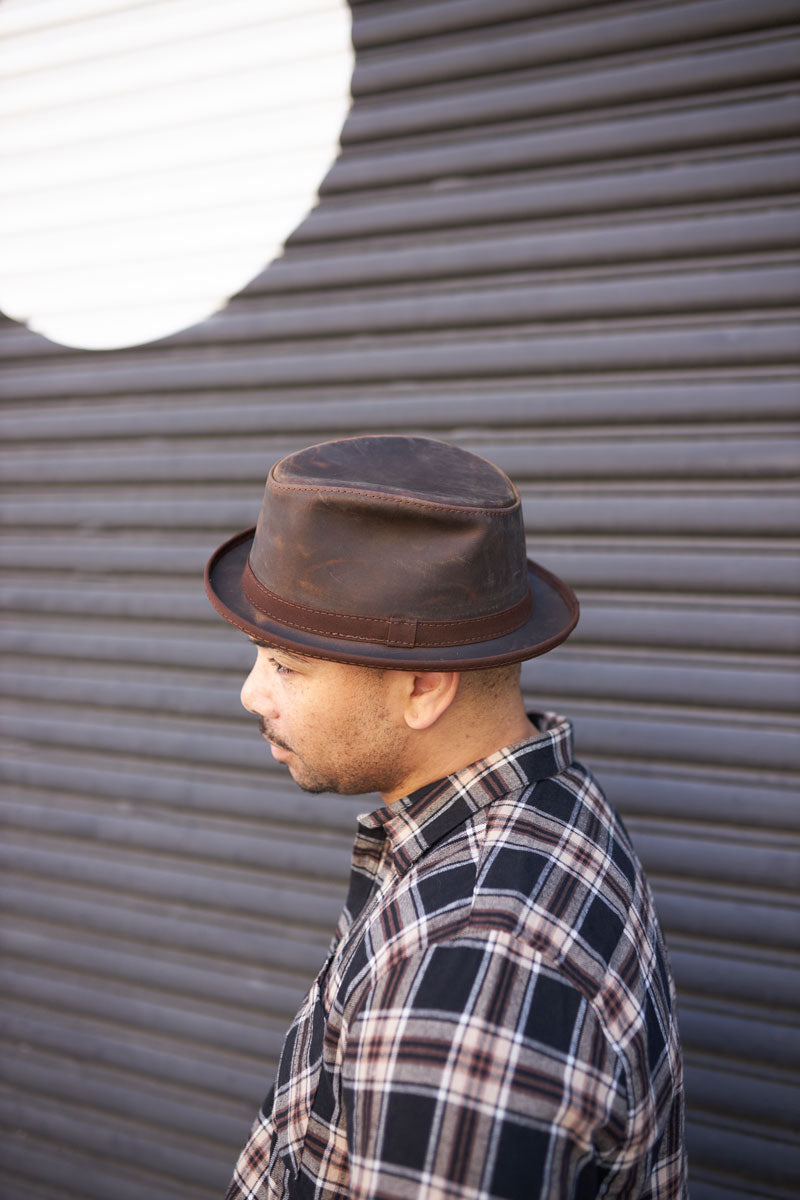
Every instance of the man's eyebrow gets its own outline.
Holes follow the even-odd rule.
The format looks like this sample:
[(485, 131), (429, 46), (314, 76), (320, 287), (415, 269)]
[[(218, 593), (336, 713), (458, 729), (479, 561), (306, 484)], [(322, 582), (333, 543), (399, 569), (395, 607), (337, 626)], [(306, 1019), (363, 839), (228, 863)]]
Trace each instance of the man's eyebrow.
[(281, 654), (300, 663), (308, 664), (314, 661), (309, 657), (303, 655), (273, 643), (261, 641), (251, 636), (249, 639), (251, 643), (257, 647)]

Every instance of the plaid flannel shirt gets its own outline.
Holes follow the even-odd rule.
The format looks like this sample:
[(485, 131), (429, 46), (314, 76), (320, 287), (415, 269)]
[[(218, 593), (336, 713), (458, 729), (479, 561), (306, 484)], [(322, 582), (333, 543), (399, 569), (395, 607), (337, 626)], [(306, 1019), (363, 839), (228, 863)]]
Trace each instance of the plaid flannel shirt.
[(286, 1037), (277, 1078), (237, 1164), (227, 1200), (438, 1197), (456, 1200), (617, 1197), (680, 1200), (687, 1196), (681, 1062), (671, 976), (648, 885), (624, 828), (588, 772), (572, 760), (571, 727), (565, 719), (550, 713), (535, 719), (543, 732), (359, 819), (348, 900), (327, 959)]

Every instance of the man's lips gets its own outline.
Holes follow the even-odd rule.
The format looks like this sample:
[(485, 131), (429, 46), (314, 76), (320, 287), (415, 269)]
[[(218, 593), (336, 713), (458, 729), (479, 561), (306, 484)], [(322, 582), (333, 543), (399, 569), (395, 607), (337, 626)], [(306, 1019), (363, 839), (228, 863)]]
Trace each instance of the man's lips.
[(269, 743), (274, 757), (279, 758), (278, 754), (276, 754), (276, 750), (280, 750), (289, 753), (293, 753), (290, 747), (284, 742), (279, 739), (269, 728), (263, 718), (259, 718), (259, 727), (263, 736)]

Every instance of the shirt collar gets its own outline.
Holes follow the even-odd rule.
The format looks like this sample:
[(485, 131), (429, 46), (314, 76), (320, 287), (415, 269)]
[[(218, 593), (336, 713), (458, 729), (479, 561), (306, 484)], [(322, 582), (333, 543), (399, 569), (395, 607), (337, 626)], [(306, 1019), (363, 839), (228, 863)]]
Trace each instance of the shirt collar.
[(540, 732), (506, 747), (444, 778), (429, 784), (390, 804), (359, 817), (359, 825), (368, 838), (382, 832), (388, 840), (390, 854), (401, 875), (425, 852), (482, 808), (502, 796), (559, 773), (572, 763), (572, 725), (567, 719), (554, 713), (532, 714), (528, 717)]

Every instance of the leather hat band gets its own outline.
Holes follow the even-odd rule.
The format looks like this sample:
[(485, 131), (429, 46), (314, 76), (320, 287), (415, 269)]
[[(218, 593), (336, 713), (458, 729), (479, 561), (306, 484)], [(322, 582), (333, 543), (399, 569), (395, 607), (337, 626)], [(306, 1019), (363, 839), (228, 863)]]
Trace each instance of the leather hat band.
[(242, 590), (249, 601), (266, 617), (289, 627), (324, 636), (405, 648), (467, 645), (502, 637), (519, 629), (529, 620), (532, 610), (532, 598), (529, 590), (517, 604), (498, 613), (452, 621), (410, 620), (400, 617), (378, 618), (341, 614), (313, 608), (283, 599), (265, 587), (254, 574), (248, 562), (245, 566), (242, 579)]

